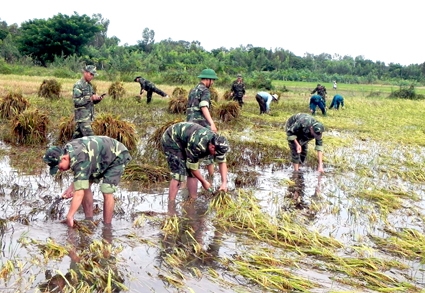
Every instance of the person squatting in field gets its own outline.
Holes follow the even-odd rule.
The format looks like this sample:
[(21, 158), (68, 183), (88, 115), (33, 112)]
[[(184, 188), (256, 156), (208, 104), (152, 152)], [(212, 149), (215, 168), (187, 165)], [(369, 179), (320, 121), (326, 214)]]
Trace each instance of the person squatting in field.
[(94, 119), (94, 105), (98, 103), (102, 100), (103, 96), (100, 96), (95, 93), (92, 86), (91, 81), (97, 75), (96, 71), (96, 67), (92, 65), (84, 66), (83, 73), (83, 77), (73, 85), (74, 118), (76, 125), (72, 138), (73, 139), (79, 138), (85, 136), (91, 136), (96, 134), (93, 132), (91, 124)]
[(344, 98), (340, 95), (338, 94), (334, 96), (332, 101), (330, 105), (330, 109), (335, 108), (333, 109), (339, 110), (340, 105), (343, 109), (344, 107)]
[(218, 190), (227, 191), (227, 173), (226, 154), (229, 150), (229, 145), (227, 139), (198, 124), (190, 122), (182, 122), (171, 125), (164, 133), (161, 140), (163, 151), (167, 158), (167, 162), (171, 172), (171, 179), (169, 187), (169, 200), (173, 201), (176, 197), (181, 183), (187, 179), (187, 186), (189, 193), (190, 199), (196, 199), (197, 195), (198, 181), (200, 181), (204, 189), (212, 191), (211, 185), (202, 175), (199, 169), (199, 161), (207, 156), (212, 155), (219, 166), (219, 172), (221, 176), (221, 186)]
[(272, 95), (266, 92), (258, 92), (255, 97), (259, 105), (260, 110), (260, 114), (269, 113), (270, 113), (270, 105), (273, 100), (276, 101), (278, 100), (278, 96), (279, 95), (275, 94)]
[[(190, 91), (188, 97), (188, 101), (186, 109), (186, 121), (196, 123), (211, 130), (211, 131), (215, 133), (217, 132), (217, 128), (211, 116), (210, 110), (211, 108), (211, 94), (209, 89), (214, 83), (218, 78), (214, 70), (208, 68), (203, 70), (198, 77), (202, 80)], [(213, 156), (207, 156), (204, 161), (210, 177), (214, 175), (214, 161)]]
[(106, 136), (88, 136), (72, 140), (65, 145), (63, 149), (56, 146), (52, 146), (48, 148), (43, 157), (44, 162), (50, 167), (50, 174), (55, 175), (58, 170), (62, 172), (68, 170), (72, 170), (74, 177), (73, 182), (65, 191), (62, 195), (63, 198), (72, 198), (71, 205), (66, 218), (66, 222), (68, 226), (73, 227), (74, 223), (74, 216), (78, 208), (82, 205), (85, 214), (85, 218), (89, 220), (93, 220), (93, 194), (91, 190), (92, 183), (99, 183), (102, 178), (103, 180), (99, 187), (104, 197), (103, 214), (104, 224), (111, 224), (113, 215), (114, 205), (115, 204), (113, 194), (116, 190), (126, 166), (132, 158), (128, 150), (121, 142)]
[(141, 88), (140, 93), (140, 98), (144, 91), (148, 92), (147, 93), (147, 104), (149, 104), (151, 102), (152, 98), (152, 96), (154, 92), (163, 97), (168, 98), (168, 95), (164, 92), (158, 88), (157, 88), (155, 84), (146, 79), (142, 78), (141, 76), (137, 76), (134, 80), (134, 82), (138, 82), (139, 83)]
[(308, 147), (308, 142), (313, 139), (315, 139), (315, 150), (317, 151), (318, 165), (317, 171), (324, 172), (323, 167), (322, 155), (323, 149), (322, 133), (324, 132), (324, 128), (323, 124), (315, 120), (311, 115), (303, 113), (299, 113), (290, 117), (285, 124), (285, 129), (289, 147), (291, 151), (291, 160), (295, 172), (299, 170), (299, 165), (304, 163), (307, 157)]

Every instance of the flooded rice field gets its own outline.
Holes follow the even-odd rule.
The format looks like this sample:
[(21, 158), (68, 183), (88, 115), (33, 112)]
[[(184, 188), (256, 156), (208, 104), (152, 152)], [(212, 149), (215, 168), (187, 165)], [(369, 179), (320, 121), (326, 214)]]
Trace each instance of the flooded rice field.
[[(300, 173), (294, 173), (291, 167), (270, 165), (246, 168), (254, 179), (243, 181), (235, 174), (229, 173), (229, 193), (212, 196), (202, 193), (195, 202), (186, 201), (187, 191), (181, 189), (175, 206), (168, 203), (166, 185), (142, 191), (136, 186), (123, 184), (117, 193), (114, 219), (111, 227), (103, 226), (101, 210), (96, 214), (94, 222), (84, 221), (82, 211), (77, 212), (78, 229), (71, 229), (60, 222), (69, 208), (69, 200), (63, 200), (50, 211), (53, 200), (70, 184), (70, 177), (65, 175), (61, 180), (53, 180), (47, 169), (40, 175), (25, 175), (12, 168), (7, 155), (0, 160), (0, 245), (0, 287), (2, 292), (185, 292), (418, 292), (425, 288), (424, 257), (424, 185), (421, 179), (415, 177), (405, 160), (414, 161), (419, 167), (424, 161), (424, 150), (419, 147), (392, 147), (381, 143), (358, 140), (350, 147), (339, 147), (326, 154), (328, 162), (337, 162), (345, 168), (336, 168), (331, 163), (325, 166), (325, 174), (320, 174), (308, 166), (303, 166)], [(94, 185), (95, 206), (102, 208), (102, 195)], [(219, 178), (215, 178), (215, 186), (219, 186)], [(342, 134), (329, 132), (329, 136)]]

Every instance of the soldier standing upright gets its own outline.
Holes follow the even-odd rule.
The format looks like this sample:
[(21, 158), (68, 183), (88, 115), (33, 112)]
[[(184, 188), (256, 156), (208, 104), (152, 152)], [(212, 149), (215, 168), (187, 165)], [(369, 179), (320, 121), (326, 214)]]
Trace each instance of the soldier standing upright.
[(103, 96), (100, 96), (95, 93), (92, 86), (91, 81), (97, 75), (96, 71), (96, 67), (92, 65), (84, 66), (83, 73), (83, 77), (78, 81), (74, 84), (73, 91), (74, 114), (76, 126), (72, 139), (79, 138), (85, 136), (90, 136), (95, 135), (92, 129), (91, 123), (94, 119), (94, 104), (98, 103), (102, 100)]
[(246, 90), (245, 89), (245, 85), (243, 81), (241, 73), (237, 75), (237, 80), (234, 81), (231, 87), (231, 92), (230, 94), (233, 98), (233, 100), (238, 102), (240, 107), (242, 107), (243, 103), (243, 99), (245, 95)]
[[(213, 69), (204, 69), (197, 78), (201, 79), (199, 83), (189, 92), (188, 101), (186, 112), (186, 121), (196, 123), (211, 130), (211, 131), (215, 133), (217, 132), (217, 128), (211, 116), (210, 110), (211, 108), (211, 96), (209, 88), (214, 84), (214, 81), (218, 79), (217, 75)], [(210, 156), (204, 160), (208, 170), (209, 176), (213, 176), (214, 170), (213, 158)]]

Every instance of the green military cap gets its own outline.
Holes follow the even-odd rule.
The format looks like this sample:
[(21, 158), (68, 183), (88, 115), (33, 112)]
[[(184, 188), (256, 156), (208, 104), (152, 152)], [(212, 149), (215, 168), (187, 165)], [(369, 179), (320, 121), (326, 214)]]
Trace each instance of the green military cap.
[(215, 80), (218, 79), (218, 78), (214, 70), (212, 69), (207, 68), (207, 69), (202, 70), (200, 76), (199, 74), (198, 78), (205, 79), (211, 79)]
[(60, 148), (56, 146), (50, 146), (46, 151), (43, 157), (43, 161), (50, 166), (50, 175), (55, 175), (59, 168), (58, 164), (59, 166), (60, 159), (63, 154), (63, 150)]
[(85, 66), (83, 70), (90, 73), (94, 76), (97, 76), (98, 75), (96, 70), (96, 66), (92, 65), (89, 65)]

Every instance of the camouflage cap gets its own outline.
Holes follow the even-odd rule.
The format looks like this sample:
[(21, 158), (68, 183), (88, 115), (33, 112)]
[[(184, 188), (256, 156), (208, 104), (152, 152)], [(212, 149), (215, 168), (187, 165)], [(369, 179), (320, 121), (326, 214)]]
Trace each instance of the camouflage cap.
[(242, 78), (242, 75), (241, 74), (237, 74), (237, 78)]
[(228, 140), (224, 137), (219, 135), (215, 135), (212, 141), (212, 144), (214, 144), (215, 148), (216, 155), (218, 156), (222, 156), (227, 152), (229, 151), (229, 145)]
[(56, 146), (52, 146), (47, 149), (47, 150), (43, 157), (43, 161), (50, 167), (50, 175), (55, 175), (57, 172), (59, 168), (58, 164), (59, 164), (61, 156), (63, 155), (63, 150), (60, 148)]
[(96, 66), (92, 65), (89, 65), (85, 66), (83, 70), (86, 72), (88, 72), (92, 74), (93, 76), (97, 76), (98, 75), (96, 71)]
[(323, 124), (319, 122), (315, 122), (312, 126), (311, 131), (315, 139), (321, 139), (322, 135), (323, 131), (324, 133), (324, 128)]

